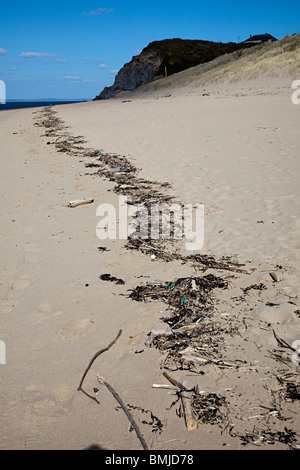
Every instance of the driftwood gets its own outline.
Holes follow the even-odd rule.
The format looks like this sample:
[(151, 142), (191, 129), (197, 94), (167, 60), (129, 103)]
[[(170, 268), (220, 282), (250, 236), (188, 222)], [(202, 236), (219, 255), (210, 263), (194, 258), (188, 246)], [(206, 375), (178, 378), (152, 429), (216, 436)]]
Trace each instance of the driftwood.
[(94, 202), (94, 198), (87, 198), (89, 199), (77, 200), (69, 201), (68, 203), (68, 207), (72, 207), (72, 208), (76, 207), (80, 205), (90, 204), (90, 203)]
[(148, 447), (137, 425), (130, 412), (118, 394), (113, 388), (112, 386), (105, 381), (104, 381), (102, 377), (98, 376), (98, 379), (99, 383), (105, 385), (112, 394), (114, 397), (118, 402), (122, 408), (128, 418), (136, 433), (144, 449), (144, 450), (148, 450)]
[(82, 387), (85, 378), (92, 365), (98, 356), (109, 349), (113, 346), (120, 336), (122, 332), (121, 328), (116, 337), (107, 347), (103, 348), (96, 353), (92, 358), (89, 363), (82, 377), (79, 385), (77, 390), (82, 392), (90, 398), (99, 403), (99, 402), (96, 397), (94, 397), (87, 393)]
[[(129, 420), (136, 432), (138, 437), (140, 440), (145, 451), (149, 449), (138, 427), (130, 413), (128, 409), (123, 402), (115, 390), (106, 382), (102, 378), (98, 376), (99, 383), (104, 384), (109, 390), (113, 395), (119, 403), (127, 416)], [(85, 391), (82, 387), (85, 378), (92, 365), (98, 356), (112, 347), (120, 336), (123, 331), (120, 329), (115, 339), (106, 347), (101, 349), (93, 356), (84, 372), (77, 390), (82, 392), (90, 398), (97, 402), (99, 405), (99, 401), (94, 397)]]
[(184, 410), (184, 414), (187, 430), (189, 431), (193, 430), (197, 428), (197, 423), (192, 410), (191, 403), (191, 391), (188, 391), (181, 383), (174, 379), (170, 377), (167, 373), (163, 373), (163, 374), (173, 385), (177, 386), (180, 390), (179, 394), (182, 401), (183, 408)]

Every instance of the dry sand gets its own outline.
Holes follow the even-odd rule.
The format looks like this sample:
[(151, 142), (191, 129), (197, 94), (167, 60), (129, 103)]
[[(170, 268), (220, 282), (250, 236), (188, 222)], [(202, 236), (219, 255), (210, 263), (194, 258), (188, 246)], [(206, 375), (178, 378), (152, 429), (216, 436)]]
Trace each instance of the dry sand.
[[(86, 158), (56, 151), (53, 137), (45, 137), (45, 129), (34, 125), (42, 119), (42, 108), (0, 112), (1, 158), (1, 339), (6, 345), (6, 364), (0, 364), (1, 384), (1, 449), (85, 449), (92, 445), (109, 450), (140, 450), (142, 446), (134, 431), (128, 432), (128, 420), (109, 391), (97, 381), (97, 373), (111, 384), (131, 411), (150, 450), (235, 449), (288, 449), (290, 445), (277, 441), (286, 428), (295, 432), (293, 447), (300, 445), (299, 401), (285, 401), (282, 394), (284, 387), (275, 377), (299, 372), (297, 352), (278, 346), (272, 330), (289, 345), (300, 339), (299, 316), (299, 131), (300, 107), (291, 103), (291, 79), (277, 83), (245, 82), (202, 88), (189, 87), (145, 94), (127, 94), (108, 101), (75, 104), (55, 107), (58, 116), (69, 128), (60, 130), (86, 139), (85, 147), (126, 156), (140, 171), (140, 175), (148, 180), (171, 183), (169, 191), (184, 203), (205, 204), (205, 243), (200, 253), (217, 256), (235, 256), (245, 267), (249, 275), (210, 269), (206, 273), (230, 277), (229, 289), (215, 293), (215, 318), (224, 328), (224, 352), (228, 361), (242, 361), (235, 367), (221, 367), (211, 363), (198, 366), (198, 374), (182, 369), (166, 372), (187, 386), (224, 396), (227, 402), (228, 420), (215, 424), (199, 424), (196, 430), (187, 432), (184, 420), (175, 414), (180, 402), (170, 406), (178, 398), (164, 390), (152, 389), (152, 383), (167, 383), (162, 364), (165, 354), (145, 345), (150, 331), (167, 328), (160, 318), (169, 314), (161, 302), (135, 302), (127, 297), (129, 290), (148, 282), (169, 281), (186, 276), (203, 276), (202, 272), (182, 262), (151, 261), (150, 256), (126, 249), (124, 240), (99, 240), (96, 235), (96, 207), (106, 201), (118, 205), (113, 183), (93, 174), (97, 169), (85, 168)], [(84, 389), (99, 399), (100, 405), (76, 389), (92, 355), (112, 342), (121, 328), (123, 333), (114, 345), (95, 360), (85, 379)], [(73, 208), (67, 207), (68, 201), (93, 197), (94, 203)], [(105, 272), (123, 280), (125, 284), (101, 281), (98, 277)], [(285, 352), (287, 363), (282, 363), (269, 353), (275, 350)], [(245, 296), (241, 289), (261, 283), (267, 286), (265, 290), (250, 289)], [(244, 446), (242, 437), (255, 430), (256, 439)], [(236, 325), (238, 334), (226, 334), (229, 325)], [(271, 278), (270, 272), (276, 272), (278, 283)], [(105, 246), (107, 251), (99, 252), (98, 246)]]

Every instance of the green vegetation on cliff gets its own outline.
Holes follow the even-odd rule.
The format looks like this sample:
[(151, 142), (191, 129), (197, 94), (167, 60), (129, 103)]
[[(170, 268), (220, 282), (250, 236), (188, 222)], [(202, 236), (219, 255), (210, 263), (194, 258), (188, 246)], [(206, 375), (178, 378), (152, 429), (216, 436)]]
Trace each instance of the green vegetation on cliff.
[(158, 77), (164, 76), (166, 72), (169, 76), (187, 69), (213, 60), (221, 55), (228, 54), (243, 49), (253, 47), (252, 45), (247, 45), (243, 43), (238, 44), (233, 42), (227, 43), (219, 43), (201, 40), (188, 40), (177, 38), (151, 42), (138, 56), (134, 56), (131, 61), (125, 64), (116, 75), (114, 84), (110, 87), (106, 87), (95, 99), (108, 99), (123, 91), (132, 91)]
[(166, 66), (168, 75), (171, 75), (191, 67), (210, 61), (223, 54), (228, 54), (241, 49), (253, 47), (245, 44), (232, 42), (226, 43), (219, 43), (202, 40), (185, 40), (177, 38), (173, 39), (167, 39), (160, 41), (151, 42), (143, 51), (144, 52), (153, 50), (162, 52), (163, 60), (158, 70), (155, 75), (164, 75)]

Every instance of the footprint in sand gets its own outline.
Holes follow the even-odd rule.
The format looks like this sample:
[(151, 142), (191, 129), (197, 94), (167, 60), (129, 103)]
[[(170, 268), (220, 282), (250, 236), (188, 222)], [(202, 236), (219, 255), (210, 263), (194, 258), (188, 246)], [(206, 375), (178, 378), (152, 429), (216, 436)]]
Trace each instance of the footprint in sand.
[(43, 313), (51, 313), (54, 309), (55, 311), (55, 307), (53, 307), (50, 303), (46, 302), (43, 302), (37, 306), (38, 310)]
[(32, 280), (30, 279), (25, 275), (17, 278), (12, 282), (12, 290), (16, 291), (23, 290), (27, 288), (31, 285)]
[(118, 260), (114, 259), (110, 259), (110, 260), (104, 262), (104, 266), (108, 268), (112, 267), (116, 267), (120, 266), (120, 262), (119, 264)]
[(58, 333), (58, 338), (64, 341), (65, 341), (77, 339), (83, 336), (85, 336), (86, 332), (85, 330), (89, 327), (92, 322), (91, 322), (90, 318), (85, 318), (66, 326), (66, 327), (62, 328)]
[(29, 234), (34, 233), (35, 229), (35, 227), (33, 226), (27, 226), (22, 229), (22, 233), (27, 234)]
[(56, 210), (64, 209), (65, 207), (65, 205), (63, 204), (56, 204), (48, 206), (48, 209), (58, 211)]
[(27, 264), (35, 265), (36, 266), (39, 262), (40, 261), (38, 257), (34, 256), (35, 255), (28, 254), (23, 257), (24, 262)]
[(78, 191), (85, 191), (86, 189), (83, 185), (79, 184), (74, 188)]
[(28, 242), (24, 244), (23, 251), (32, 253), (35, 252), (39, 252), (40, 250), (39, 246), (37, 244)]
[(11, 312), (14, 308), (16, 306), (16, 302), (8, 300), (5, 300), (0, 303), (0, 313), (3, 314), (7, 314)]
[(31, 414), (48, 417), (59, 417), (64, 415), (68, 412), (72, 405), (73, 396), (68, 388), (63, 384), (52, 385), (51, 390), (32, 384), (25, 388), (26, 389), (22, 395), (22, 402), (26, 404)]

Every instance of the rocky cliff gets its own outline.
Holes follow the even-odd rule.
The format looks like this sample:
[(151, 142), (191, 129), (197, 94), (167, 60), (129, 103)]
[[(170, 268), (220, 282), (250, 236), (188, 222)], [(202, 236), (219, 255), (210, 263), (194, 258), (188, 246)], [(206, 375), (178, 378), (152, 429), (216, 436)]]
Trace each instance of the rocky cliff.
[(242, 48), (251, 47), (249, 45), (233, 43), (217, 43), (209, 41), (197, 40), (168, 39), (160, 41), (155, 41), (151, 43), (138, 55), (133, 57), (131, 61), (125, 64), (116, 75), (114, 84), (109, 87), (105, 87), (101, 93), (94, 100), (108, 99), (123, 91), (132, 91), (143, 84), (147, 83), (155, 78), (164, 76), (166, 72), (170, 75), (205, 62), (207, 62), (221, 55), (233, 52)]

